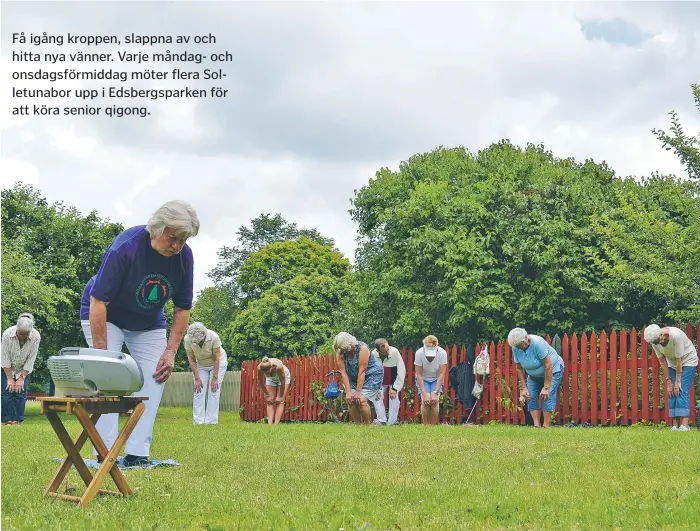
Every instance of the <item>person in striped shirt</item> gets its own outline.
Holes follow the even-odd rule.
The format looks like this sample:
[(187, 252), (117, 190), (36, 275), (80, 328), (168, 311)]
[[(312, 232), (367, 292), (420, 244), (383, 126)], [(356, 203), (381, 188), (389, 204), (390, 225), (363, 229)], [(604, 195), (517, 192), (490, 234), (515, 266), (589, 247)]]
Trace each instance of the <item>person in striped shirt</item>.
[(24, 420), (27, 391), (36, 359), (41, 339), (40, 333), (34, 328), (34, 319), (31, 313), (22, 313), (15, 324), (4, 331), (2, 335), (2, 352), (1, 356), (2, 372), (2, 410), (1, 415), (3, 424), (8, 425), (21, 424)]

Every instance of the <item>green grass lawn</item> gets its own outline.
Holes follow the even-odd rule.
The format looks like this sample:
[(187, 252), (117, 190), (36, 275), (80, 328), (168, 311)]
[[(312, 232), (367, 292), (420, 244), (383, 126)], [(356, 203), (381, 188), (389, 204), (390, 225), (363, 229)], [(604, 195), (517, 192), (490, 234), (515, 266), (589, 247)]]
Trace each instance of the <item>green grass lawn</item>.
[[(174, 458), (182, 467), (124, 471), (130, 485), (138, 490), (131, 498), (97, 497), (85, 511), (70, 502), (43, 497), (43, 490), (59, 466), (51, 458), (63, 456), (63, 449), (36, 404), (29, 404), (25, 425), (2, 427), (2, 529), (86, 530), (107, 529), (175, 530), (284, 529), (324, 530), (577, 529), (700, 529), (700, 432), (681, 433), (650, 427), (537, 430), (533, 428), (497, 425), (473, 427), (411, 425), (388, 427), (323, 424), (290, 424), (273, 427), (241, 422), (237, 414), (223, 412), (219, 426), (193, 426), (188, 408), (162, 408), (154, 436), (153, 459)], [(63, 419), (75, 440), (80, 427), (73, 418)], [(83, 485), (73, 468), (69, 482), (82, 495)], [(82, 454), (91, 455), (87, 445)]]

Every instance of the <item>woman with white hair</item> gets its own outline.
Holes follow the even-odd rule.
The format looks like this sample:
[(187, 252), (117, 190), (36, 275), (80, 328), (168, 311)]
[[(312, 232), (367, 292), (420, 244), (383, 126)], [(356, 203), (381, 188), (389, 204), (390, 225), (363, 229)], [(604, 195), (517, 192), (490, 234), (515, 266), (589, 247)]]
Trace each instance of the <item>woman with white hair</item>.
[(219, 336), (215, 331), (209, 330), (202, 322), (194, 322), (189, 327), (184, 339), (184, 344), (194, 380), (193, 419), (193, 424), (218, 424), (218, 420), (221, 388), (227, 368), (227, 356)]
[(34, 319), (31, 313), (22, 313), (17, 320), (16, 324), (5, 330), (2, 335), (2, 351), (1, 355), (2, 373), (2, 408), (1, 415), (3, 424), (8, 425), (21, 424), (24, 420), (27, 391), (36, 359), (41, 338), (40, 334), (34, 327)]
[(284, 413), (284, 403), (291, 384), (291, 374), (289, 370), (280, 359), (275, 358), (263, 357), (258, 367), (259, 382), (261, 390), (265, 396), (267, 404), (267, 414), (268, 424), (279, 424)]
[(519, 400), (522, 406), (527, 402), (535, 427), (541, 427), (541, 410), (545, 411), (543, 424), (546, 429), (550, 427), (552, 413), (556, 411), (557, 405), (557, 393), (564, 374), (564, 362), (553, 347), (548, 344), (545, 339), (537, 335), (529, 334), (522, 328), (513, 328), (508, 335), (508, 342), (511, 347), (520, 383), (520, 396)]
[[(131, 355), (140, 366), (144, 376), (144, 386), (135, 394), (148, 397), (143, 415), (126, 443), (125, 466), (135, 466), (148, 464), (154, 425), (163, 390), (163, 385), (173, 371), (175, 356), (187, 328), (193, 300), (193, 254), (186, 241), (198, 234), (200, 225), (196, 212), (187, 202), (176, 200), (164, 204), (156, 210), (146, 225), (132, 227), (119, 234), (107, 248), (97, 274), (88, 281), (83, 293), (80, 316), (83, 330), (88, 345), (93, 348), (120, 351), (125, 342)], [(96, 427), (108, 448), (112, 446), (118, 433), (118, 414), (107, 414), (100, 417)], [(163, 308), (168, 301), (173, 301), (174, 310), (169, 338), (166, 332), (166, 317)]]
[(368, 401), (374, 400), (378, 392), (382, 387), (384, 372), (383, 364), (377, 356), (372, 356), (366, 344), (346, 332), (341, 332), (335, 338), (333, 347), (350, 411), (353, 421), (358, 424), (371, 424), (371, 413)]
[(697, 370), (698, 362), (698, 355), (692, 342), (683, 331), (676, 327), (666, 327), (662, 328), (653, 323), (644, 329), (644, 340), (651, 345), (664, 371), (665, 393), (668, 398), (669, 415), (672, 420), (672, 431), (691, 431), (688, 423), (690, 412), (690, 393)]

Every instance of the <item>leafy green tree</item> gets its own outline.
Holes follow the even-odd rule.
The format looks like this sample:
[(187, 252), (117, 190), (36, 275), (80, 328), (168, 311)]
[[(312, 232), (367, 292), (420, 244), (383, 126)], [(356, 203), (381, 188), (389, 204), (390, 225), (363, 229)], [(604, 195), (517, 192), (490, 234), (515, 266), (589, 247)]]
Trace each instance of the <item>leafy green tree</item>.
[[(20, 260), (30, 260), (33, 270), (27, 267), (26, 272), (36, 272), (36, 279), (48, 286), (59, 288), (53, 300), (55, 304), (52, 313), (31, 307), (22, 310), (33, 312), (37, 317), (37, 326), (42, 332), (42, 344), (40, 348), (40, 360), (57, 353), (64, 347), (86, 344), (80, 327), (79, 312), (80, 300), (85, 283), (97, 272), (107, 245), (124, 229), (120, 224), (101, 219), (95, 211), (84, 216), (75, 208), (66, 206), (61, 202), (51, 205), (31, 186), (16, 182), (15, 187), (2, 191), (1, 217), (3, 246), (8, 242), (13, 242)], [(16, 296), (11, 291), (10, 285), (3, 282), (3, 298)], [(48, 375), (44, 369), (39, 369), (36, 376), (43, 379)]]
[(2, 325), (3, 331), (14, 324), (20, 313), (28, 311), (32, 313), (37, 321), (52, 325), (57, 324), (59, 319), (57, 313), (57, 306), (68, 301), (69, 290), (57, 287), (45, 281), (46, 275), (25, 251), (14, 242), (10, 240), (4, 240), (2, 247)]
[[(351, 215), (360, 227), (356, 260), (359, 287), (345, 326), (365, 338), (384, 336), (401, 344), (417, 344), (426, 333), (435, 333), (443, 343), (502, 337), (516, 324), (536, 333), (643, 324), (650, 315), (672, 316), (665, 308), (675, 307), (676, 316), (691, 309), (679, 299), (669, 305), (669, 294), (650, 289), (650, 283), (633, 283), (622, 273), (616, 253), (620, 246), (610, 232), (608, 221), (624, 217), (617, 200), (625, 192), (645, 199), (651, 219), (663, 219), (673, 209), (667, 200), (650, 207), (651, 194), (642, 183), (623, 182), (604, 164), (556, 158), (542, 146), (516, 147), (504, 140), (474, 155), (462, 148), (436, 150), (409, 158), (396, 173), (384, 168), (354, 197)], [(667, 181), (666, 185), (682, 198), (680, 215), (689, 216), (696, 207), (685, 189)], [(670, 283), (683, 283), (687, 275), (671, 278)]]
[(236, 364), (245, 359), (258, 358), (266, 355), (280, 357), (310, 354), (312, 343), (320, 345), (326, 342), (339, 330), (339, 316), (336, 309), (342, 306), (342, 300), (348, 296), (348, 286), (343, 278), (313, 273), (309, 275), (298, 276), (270, 288), (259, 297), (248, 304), (247, 308), (238, 313), (228, 332), (233, 347), (233, 354)]
[(344, 302), (349, 292), (350, 263), (341, 253), (326, 245), (303, 236), (296, 239), (272, 243), (251, 254), (241, 266), (238, 281), (242, 292), (247, 294), (226, 335), (231, 345), (232, 357), (237, 361), (265, 355), (284, 356), (308, 354), (313, 343), (320, 345), (327, 341), (336, 332), (343, 315)]
[(238, 285), (242, 292), (247, 294), (247, 300), (254, 300), (260, 297), (266, 290), (299, 276), (305, 276), (313, 274), (342, 278), (349, 273), (350, 262), (339, 252), (326, 245), (314, 241), (306, 237), (300, 237), (296, 239), (272, 243), (253, 253), (249, 257), (241, 267), (238, 278)]
[(608, 260), (597, 262), (605, 274), (602, 287), (607, 289), (606, 297), (613, 302), (618, 310), (631, 309), (636, 315), (628, 315), (626, 320), (634, 323), (656, 321), (700, 322), (700, 201), (694, 192), (696, 187), (692, 182), (668, 176), (654, 175), (640, 183), (628, 178), (616, 190), (613, 199), (616, 208), (594, 220), (594, 229), (601, 237), (603, 253)]
[[(333, 268), (339, 268), (334, 247), (334, 240), (322, 236), (315, 228), (299, 228), (296, 223), (289, 222), (280, 215), (263, 214), (251, 220), (250, 226), (241, 226), (237, 232), (238, 245), (222, 247), (218, 252), (218, 264), (208, 275), (214, 282), (215, 286), (204, 291), (195, 305), (192, 316), (219, 332), (230, 359), (235, 366), (252, 351), (249, 347), (240, 349), (229, 332), (221, 335), (221, 331), (228, 330), (237, 319), (241, 310), (246, 308), (251, 301), (257, 300), (272, 287), (292, 279), (299, 274), (324, 273), (328, 267), (322, 259), (327, 259)], [(289, 240), (303, 240), (306, 252), (320, 254), (319, 257), (304, 256), (298, 244), (284, 245)], [(266, 249), (270, 244), (278, 244), (282, 246)]]
[[(673, 151), (679, 158), (681, 162), (685, 167), (690, 178), (700, 185), (700, 133), (696, 136), (687, 135), (681, 124), (676, 111), (670, 111), (671, 123), (670, 134), (663, 130), (654, 129), (653, 132), (667, 151)], [(693, 92), (695, 104), (700, 112), (700, 84), (693, 84), (691, 87)]]
[(242, 292), (238, 282), (239, 271), (250, 255), (271, 243), (298, 238), (304, 236), (316, 242), (332, 247), (334, 246), (333, 240), (323, 236), (314, 228), (299, 228), (296, 223), (288, 222), (279, 213), (272, 217), (268, 214), (263, 214), (251, 220), (250, 227), (242, 226), (237, 231), (238, 246), (224, 246), (218, 252), (218, 264), (208, 275), (212, 280), (217, 288), (228, 291), (233, 303), (237, 303), (241, 297), (246, 297), (246, 293)]

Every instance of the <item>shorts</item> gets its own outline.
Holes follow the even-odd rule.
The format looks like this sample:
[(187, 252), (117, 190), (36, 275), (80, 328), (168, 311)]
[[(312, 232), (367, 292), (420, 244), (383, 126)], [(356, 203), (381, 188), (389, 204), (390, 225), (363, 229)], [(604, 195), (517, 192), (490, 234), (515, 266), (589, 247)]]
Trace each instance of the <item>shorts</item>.
[[(276, 387), (282, 385), (278, 377), (266, 377), (265, 385), (272, 386)], [(285, 381), (286, 385), (290, 385), (291, 381), (291, 374), (289, 370), (286, 366), (283, 366), (285, 374)]]
[(558, 389), (563, 377), (564, 371), (563, 369), (552, 374), (549, 398), (543, 402), (540, 408), (539, 395), (544, 385), (545, 378), (534, 377), (528, 375), (527, 384), (528, 391), (531, 397), (528, 403), (528, 410), (533, 411), (542, 409), (547, 412), (552, 412), (556, 410)]
[[(377, 393), (379, 389), (372, 390), (363, 388), (362, 391), (362, 395), (369, 401), (373, 402), (376, 398)], [(351, 390), (353, 394), (356, 393), (356, 388), (355, 388), (351, 386)]]
[[(437, 382), (437, 378), (433, 380), (424, 379), (424, 385), (427, 393), (437, 393), (438, 395), (442, 394), (444, 386), (441, 386), (439, 390), (436, 391)], [(420, 387), (418, 383), (418, 379), (416, 377), (415, 381), (417, 389), (418, 395), (421, 396), (422, 394)]]

